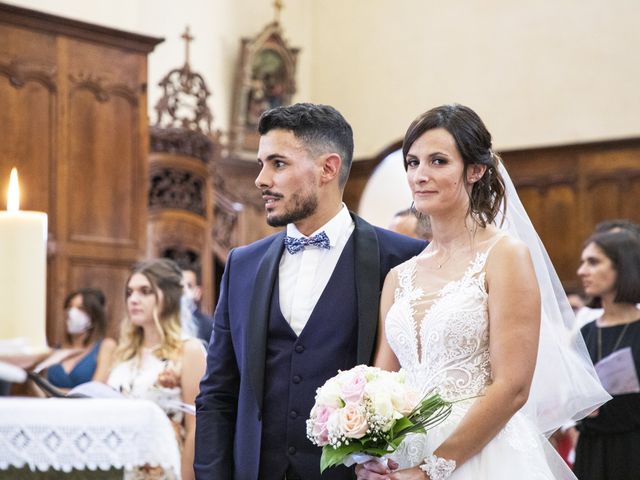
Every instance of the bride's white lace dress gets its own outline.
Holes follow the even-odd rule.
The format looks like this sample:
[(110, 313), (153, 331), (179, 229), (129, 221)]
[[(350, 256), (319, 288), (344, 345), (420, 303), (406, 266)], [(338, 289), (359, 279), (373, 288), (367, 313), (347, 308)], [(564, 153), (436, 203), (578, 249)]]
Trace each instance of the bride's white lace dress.
[[(399, 265), (394, 271), (397, 281), (393, 303), (386, 317), (385, 327), (386, 337), (409, 381), (423, 393), (438, 392), (447, 400), (456, 401), (451, 414), (443, 423), (430, 430), (426, 435), (420, 434), (409, 436), (392, 456), (403, 468), (418, 465), (440, 445), (457, 426), (477, 397), (483, 394), (492, 381), (489, 348), (488, 294), (485, 283), (485, 265), (492, 248), (503, 236), (499, 236), (465, 257), (449, 260), (446, 270), (424, 268), (424, 254)], [(453, 480), (540, 479), (575, 478), (529, 419), (523, 413), (516, 413), (498, 435), (476, 455), (458, 467), (449, 479)]]

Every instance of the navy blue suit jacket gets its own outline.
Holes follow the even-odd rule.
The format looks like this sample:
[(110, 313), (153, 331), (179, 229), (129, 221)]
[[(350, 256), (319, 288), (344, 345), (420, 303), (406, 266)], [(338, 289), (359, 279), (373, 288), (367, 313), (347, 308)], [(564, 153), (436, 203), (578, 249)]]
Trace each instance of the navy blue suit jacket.
[[(221, 284), (219, 301), (214, 316), (214, 333), (208, 349), (207, 369), (200, 385), (200, 392), (196, 400), (196, 445), (194, 466), (197, 480), (254, 480), (258, 478), (261, 446), (263, 390), (264, 380), (266, 337), (272, 293), (283, 249), (284, 231), (232, 251), (229, 255)], [(374, 348), (378, 319), (380, 292), (386, 275), (390, 269), (417, 254), (426, 246), (425, 242), (415, 240), (371, 225), (353, 214), (355, 223), (354, 236), (356, 291), (350, 293), (356, 296), (358, 309), (357, 363), (370, 363)], [(339, 318), (329, 317), (328, 321), (334, 322), (338, 329), (341, 323)]]

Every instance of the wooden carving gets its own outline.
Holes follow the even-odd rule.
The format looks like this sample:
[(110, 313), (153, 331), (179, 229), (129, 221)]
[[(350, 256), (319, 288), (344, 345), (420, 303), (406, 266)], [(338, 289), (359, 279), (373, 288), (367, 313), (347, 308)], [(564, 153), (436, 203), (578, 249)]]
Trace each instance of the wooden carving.
[(276, 21), (267, 25), (263, 31), (254, 38), (242, 40), (241, 53), (237, 72), (233, 106), (232, 125), (230, 135), (230, 146), (232, 154), (239, 157), (248, 156), (242, 152), (256, 152), (259, 138), (256, 129), (260, 115), (268, 109), (289, 104), (296, 90), (295, 77), (296, 62), (299, 49), (289, 47), (283, 36), (280, 24)]
[(55, 64), (48, 63), (46, 64), (34, 61), (23, 59), (13, 59), (6, 61), (0, 59), (0, 73), (8, 77), (11, 84), (16, 88), (21, 88), (29, 81), (37, 81), (51, 91), (56, 91), (55, 78), (57, 68)]
[(110, 100), (111, 96), (115, 95), (123, 97), (133, 105), (137, 105), (138, 99), (138, 92), (136, 87), (120, 83), (110, 82), (106, 77), (95, 75), (90, 72), (80, 72), (69, 75), (69, 79), (74, 88), (79, 89), (88, 89), (93, 93), (98, 101), (102, 102), (106, 102)]
[(163, 208), (178, 209), (185, 210), (200, 216), (205, 216), (205, 195), (206, 179), (192, 172), (176, 168), (161, 168), (151, 172), (149, 198), (149, 209)]
[(213, 117), (207, 104), (207, 100), (210, 94), (204, 79), (200, 74), (192, 71), (189, 62), (189, 43), (193, 40), (188, 27), (182, 37), (185, 41), (185, 62), (182, 68), (172, 70), (158, 83), (163, 90), (163, 94), (155, 107), (157, 114), (156, 126), (164, 128), (176, 127), (206, 134), (211, 131), (211, 124)]
[(206, 104), (206, 100), (209, 95), (204, 79), (198, 74), (192, 72), (187, 64), (180, 69), (175, 69), (168, 73), (159, 84), (165, 92), (156, 105), (157, 119), (156, 125), (167, 127), (181, 127), (187, 129), (204, 132), (209, 132), (211, 128), (212, 116)]
[(203, 295), (201, 309), (209, 313), (215, 300), (214, 265), (212, 258), (212, 241), (209, 236), (213, 222), (212, 184), (210, 174), (215, 157), (219, 154), (219, 133), (211, 133), (212, 114), (206, 103), (210, 93), (202, 76), (192, 70), (189, 61), (189, 44), (193, 39), (188, 28), (182, 37), (186, 41), (185, 62), (182, 68), (172, 70), (158, 83), (164, 93), (155, 106), (157, 114), (156, 124), (150, 129), (149, 219), (148, 228), (149, 236), (148, 255), (154, 257), (165, 257), (173, 259), (184, 269), (188, 268), (200, 272)]
[(243, 204), (236, 202), (232, 202), (220, 194), (216, 194), (215, 198), (214, 215), (214, 221), (212, 235), (219, 252), (224, 252), (225, 259), (229, 250), (237, 245), (238, 240), (236, 235), (239, 216), (243, 209)]
[(199, 159), (205, 163), (208, 163), (214, 153), (214, 144), (216, 137), (207, 136), (197, 131), (174, 127), (167, 128), (156, 126), (150, 127), (150, 148), (151, 152), (183, 155)]

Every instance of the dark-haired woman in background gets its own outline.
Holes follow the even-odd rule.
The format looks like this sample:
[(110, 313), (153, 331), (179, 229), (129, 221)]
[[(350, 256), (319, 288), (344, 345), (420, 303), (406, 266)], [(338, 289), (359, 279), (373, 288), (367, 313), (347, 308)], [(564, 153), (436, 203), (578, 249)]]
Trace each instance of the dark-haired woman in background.
[(112, 338), (105, 338), (106, 329), (105, 297), (101, 290), (90, 288), (83, 288), (69, 294), (65, 300), (64, 305), (66, 313), (66, 326), (65, 341), (62, 347), (68, 350), (68, 354), (63, 360), (47, 368), (47, 378), (50, 383), (61, 389), (71, 389), (78, 385), (92, 380), (105, 381), (108, 374), (110, 359), (117, 344)]
[[(584, 326), (581, 331), (597, 371), (613, 399), (601, 407), (596, 414), (583, 420), (578, 426), (579, 434), (574, 471), (580, 480), (600, 479), (633, 480), (640, 478), (640, 387), (637, 382), (640, 369), (640, 311), (636, 306), (640, 301), (640, 240), (633, 233), (619, 230), (595, 234), (586, 241), (578, 271), (586, 294), (592, 298), (590, 307), (604, 309), (600, 318)], [(616, 362), (626, 374), (623, 384), (612, 382), (611, 373), (607, 374), (606, 364), (611, 365), (612, 354), (616, 355)]]

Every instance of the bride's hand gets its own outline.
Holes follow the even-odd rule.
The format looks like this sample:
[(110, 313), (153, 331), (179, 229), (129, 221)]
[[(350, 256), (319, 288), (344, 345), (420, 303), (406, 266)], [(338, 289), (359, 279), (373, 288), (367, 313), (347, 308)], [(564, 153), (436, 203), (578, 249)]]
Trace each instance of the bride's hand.
[(358, 464), (355, 469), (358, 480), (387, 480), (393, 478), (390, 473), (394, 470), (397, 469), (399, 465), (391, 459), (387, 459), (387, 467), (382, 463), (376, 460), (371, 460), (363, 464)]
[(395, 472), (388, 476), (389, 480), (430, 480), (430, 477), (423, 471), (418, 467), (412, 467), (412, 468), (400, 470)]
[[(387, 469), (380, 463), (375, 461), (371, 461), (356, 467), (357, 480), (430, 480), (428, 475), (418, 467), (393, 471), (387, 468)], [(389, 460), (389, 466), (396, 468), (399, 466), (394, 462)]]

